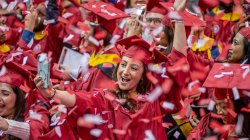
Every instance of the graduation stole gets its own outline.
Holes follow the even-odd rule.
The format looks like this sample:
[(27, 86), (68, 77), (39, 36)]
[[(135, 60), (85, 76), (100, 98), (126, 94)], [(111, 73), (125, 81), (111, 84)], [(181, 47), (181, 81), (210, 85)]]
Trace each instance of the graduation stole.
[(6, 53), (10, 51), (10, 49), (9, 45), (8, 45), (4, 43), (5, 44), (0, 45), (0, 53)]
[(106, 63), (117, 64), (117, 61), (116, 63), (115, 59), (119, 59), (120, 57), (116, 54), (105, 54), (95, 55), (95, 52), (93, 52), (91, 56), (89, 61), (89, 65), (94, 67), (95, 66), (99, 65), (100, 64)]
[(191, 47), (192, 51), (197, 52), (195, 51), (202, 52), (207, 52), (208, 57), (210, 60), (211, 56), (211, 49), (214, 41), (215, 40), (204, 35), (204, 38), (203, 39), (205, 42), (201, 47), (197, 49), (196, 46), (197, 46), (197, 42), (195, 41), (192, 45), (192, 49)]
[(41, 32), (36, 32), (34, 36), (34, 39), (37, 40), (41, 40), (46, 36), (46, 32), (44, 31), (39, 31)]
[(217, 7), (215, 7), (212, 11), (215, 15), (216, 16), (221, 16), (220, 18), (220, 20), (227, 21), (236, 21), (240, 20), (241, 16), (239, 13), (234, 11), (230, 13), (224, 13), (222, 16), (220, 14), (223, 12)]

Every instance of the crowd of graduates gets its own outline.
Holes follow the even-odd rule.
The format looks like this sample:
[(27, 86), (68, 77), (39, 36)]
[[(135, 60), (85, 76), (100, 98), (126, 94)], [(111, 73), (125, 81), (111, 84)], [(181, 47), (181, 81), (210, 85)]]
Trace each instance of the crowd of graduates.
[(244, 0), (0, 0), (0, 139), (13, 140), (21, 139), (26, 140), (75, 140), (79, 139), (118, 140), (225, 140), (237, 139), (250, 140), (250, 0)]

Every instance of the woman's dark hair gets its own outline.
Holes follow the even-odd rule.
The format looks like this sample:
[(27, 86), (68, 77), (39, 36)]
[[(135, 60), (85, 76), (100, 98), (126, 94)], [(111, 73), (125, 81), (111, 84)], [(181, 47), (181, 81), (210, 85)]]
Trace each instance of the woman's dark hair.
[(233, 10), (234, 2), (231, 0), (231, 2), (230, 3), (226, 3), (221, 1), (219, 3), (219, 8), (226, 11), (223, 12), (226, 13), (231, 13)]
[(174, 36), (174, 32), (172, 27), (165, 26), (163, 31), (168, 42), (168, 48), (161, 52), (163, 53), (163, 54), (167, 56), (171, 51), (172, 49)]
[(130, 6), (131, 0), (126, 0), (126, 3), (125, 8), (131, 8), (131, 4)]
[(242, 133), (237, 136), (241, 137), (248, 137), (249, 139), (250, 135), (250, 114), (249, 112), (245, 112), (241, 111), (242, 108), (247, 107), (250, 103), (250, 98), (248, 97), (242, 97), (238, 100), (234, 100), (233, 102), (234, 106), (234, 110), (238, 115), (241, 114), (243, 115), (244, 119), (244, 120), (242, 128)]
[[(135, 109), (137, 104), (135, 100), (131, 98), (128, 97), (128, 91), (123, 91), (118, 88), (119, 89), (115, 91), (111, 91), (116, 94), (116, 96), (120, 99), (126, 99), (126, 101), (124, 105), (123, 106), (130, 110), (131, 110)], [(139, 82), (137, 86), (137, 87), (136, 91), (141, 94), (145, 94), (149, 89), (150, 87), (150, 83), (148, 79), (147, 78), (146, 74), (148, 71), (148, 69), (146, 65), (144, 65), (144, 69), (141, 80)], [(117, 74), (118, 68), (120, 64), (118, 64), (115, 69), (113, 73), (113, 80), (117, 81)]]
[(250, 64), (250, 42), (244, 37), (243, 41), (244, 49), (244, 55), (241, 61), (242, 64), (245, 60), (247, 62), (244, 64)]
[[(23, 122), (24, 120), (24, 113), (26, 108), (26, 104), (25, 97), (23, 91), (19, 88), (15, 86), (11, 86), (13, 90), (16, 95), (15, 110), (14, 115), (12, 119), (12, 120), (19, 121)], [(6, 135), (6, 139), (9, 140), (21, 140), (21, 139), (10, 135)]]

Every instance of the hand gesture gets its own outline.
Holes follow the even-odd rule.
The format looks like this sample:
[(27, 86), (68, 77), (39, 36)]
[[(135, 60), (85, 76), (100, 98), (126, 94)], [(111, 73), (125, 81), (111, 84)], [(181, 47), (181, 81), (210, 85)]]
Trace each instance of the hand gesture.
[(186, 7), (188, 0), (175, 0), (174, 5), (174, 9), (177, 11), (184, 11)]
[(25, 16), (25, 29), (33, 32), (34, 29), (36, 24), (37, 14), (36, 12), (33, 12)]
[(43, 79), (39, 76), (37, 76), (34, 78), (34, 82), (39, 91), (46, 97), (51, 98), (54, 94), (54, 92), (51, 83), (50, 86), (48, 88), (44, 88), (44, 83)]
[(7, 131), (9, 126), (8, 122), (3, 118), (0, 116), (0, 130), (5, 131)]

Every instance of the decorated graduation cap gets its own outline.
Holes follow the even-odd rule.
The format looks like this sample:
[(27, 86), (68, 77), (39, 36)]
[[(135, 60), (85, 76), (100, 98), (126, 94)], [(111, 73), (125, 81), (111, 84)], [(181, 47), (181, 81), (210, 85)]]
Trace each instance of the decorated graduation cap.
[(249, 43), (250, 41), (250, 27), (246, 27), (248, 28), (243, 28), (238, 32), (245, 37), (248, 41)]
[(111, 33), (116, 29), (117, 25), (117, 19), (122, 19), (120, 18), (128, 17), (128, 15), (127, 15), (122, 11), (107, 3), (101, 2), (102, 1), (98, 2), (90, 2), (86, 4), (81, 5), (86, 9), (92, 12), (96, 15), (97, 15), (98, 23), (105, 29)]
[[(193, 13), (186, 8), (183, 12), (178, 12), (178, 14), (177, 15), (173, 15), (173, 18), (177, 18), (179, 15), (179, 19), (180, 17), (184, 22), (185, 26), (206, 26), (206, 23), (204, 21), (200, 20), (198, 16), (194, 13)], [(170, 14), (174, 14), (174, 5), (173, 3), (165, 2), (160, 2), (160, 4), (170, 13), (168, 14), (170, 17)]]
[(155, 6), (159, 4), (160, 0), (149, 0), (147, 6), (147, 11), (151, 11)]
[(144, 64), (155, 63), (165, 62), (167, 58), (166, 57), (165, 55), (164, 55), (160, 52), (154, 49), (153, 51), (150, 51), (151, 47), (151, 45), (146, 42), (146, 41), (139, 37), (135, 35), (136, 36), (133, 36), (120, 40), (115, 44), (118, 44), (124, 46), (125, 46), (125, 50), (122, 55), (123, 56), (127, 56), (127, 57), (136, 59), (142, 61)]
[[(231, 64), (215, 63), (212, 68), (208, 76), (203, 85), (205, 87), (210, 88), (214, 88), (218, 89), (219, 92), (216, 92), (215, 93), (215, 98), (218, 99), (226, 99), (227, 97), (232, 98), (234, 97), (236, 99), (239, 97), (243, 97), (244, 95), (240, 93), (238, 94), (237, 90), (245, 90), (249, 91), (250, 89), (250, 84), (249, 86), (250, 80), (250, 65)], [(224, 89), (232, 89), (233, 93), (234, 94), (228, 94), (224, 92), (221, 92), (220, 91)]]
[(31, 53), (27, 52), (14, 52), (16, 53), (6, 54), (1, 54), (0, 57), (1, 62), (0, 65), (0, 82), (9, 83), (7, 84), (13, 85), (18, 87), (26, 93), (30, 92), (32, 89), (32, 80), (30, 79), (32, 74), (32, 73), (36, 73), (36, 67), (35, 67), (37, 63), (35, 58)]

